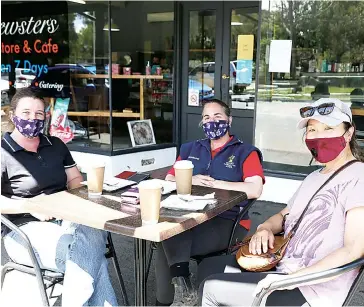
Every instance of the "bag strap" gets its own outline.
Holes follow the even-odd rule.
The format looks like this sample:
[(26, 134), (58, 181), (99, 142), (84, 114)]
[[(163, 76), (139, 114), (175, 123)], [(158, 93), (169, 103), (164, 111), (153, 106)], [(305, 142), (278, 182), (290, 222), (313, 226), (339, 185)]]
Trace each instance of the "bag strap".
[(351, 160), (342, 166), (333, 173), (323, 184), (313, 195), (307, 204), (305, 208), (300, 217), (290, 232), (289, 236), (292, 237), (298, 228), (304, 216), (308, 209), (310, 204), (314, 198), (323, 188), (324, 187), (342, 171), (348, 167), (349, 166), (357, 162), (361, 162), (358, 160)]

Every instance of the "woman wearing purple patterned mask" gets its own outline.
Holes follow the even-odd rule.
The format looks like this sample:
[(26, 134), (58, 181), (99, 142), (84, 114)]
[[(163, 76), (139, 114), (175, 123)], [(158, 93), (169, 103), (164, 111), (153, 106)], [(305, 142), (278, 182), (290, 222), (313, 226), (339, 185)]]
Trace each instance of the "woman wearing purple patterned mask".
[[(264, 176), (262, 166), (262, 156), (259, 149), (240, 140), (235, 136), (230, 134), (232, 119), (229, 106), (221, 100), (213, 99), (204, 103), (202, 117), (201, 126), (207, 138), (187, 143), (182, 145), (177, 160), (189, 160), (194, 164), (193, 175), (193, 185), (201, 185), (221, 189), (242, 191), (246, 193), (249, 198), (257, 198), (261, 195), (264, 181)], [(201, 256), (226, 249), (233, 224), (236, 217), (247, 202), (243, 202), (237, 206), (206, 222), (201, 225), (167, 240), (158, 246), (156, 266), (157, 294), (157, 305), (171, 304), (176, 305), (195, 305), (197, 301), (197, 293), (189, 269), (189, 260), (191, 256)], [(250, 221), (247, 214), (239, 223), (239, 236), (243, 238), (246, 234), (250, 226)], [(166, 180), (175, 181), (174, 167), (167, 174)]]
[[(63, 284), (62, 302), (64, 306), (72, 305), (79, 306), (103, 306), (107, 304), (114, 306), (118, 305), (108, 272), (107, 263), (104, 253), (107, 236), (106, 232), (66, 221), (57, 221), (49, 216), (28, 212), (25, 205), (27, 199), (43, 194), (51, 194), (78, 187), (83, 179), (67, 147), (59, 138), (42, 134), (45, 116), (45, 105), (42, 95), (37, 91), (30, 88), (25, 88), (17, 91), (11, 102), (10, 109), (10, 118), (15, 127), (12, 133), (5, 133), (1, 143), (1, 191), (0, 202), (1, 213), (8, 215), (8, 219), (18, 226), (29, 238), (41, 267), (63, 272), (65, 276)], [(3, 226), (1, 233), (4, 238), (4, 246), (9, 256), (13, 261), (26, 265), (32, 265), (27, 251), (18, 235)], [(85, 252), (88, 256), (88, 262), (84, 261)]]

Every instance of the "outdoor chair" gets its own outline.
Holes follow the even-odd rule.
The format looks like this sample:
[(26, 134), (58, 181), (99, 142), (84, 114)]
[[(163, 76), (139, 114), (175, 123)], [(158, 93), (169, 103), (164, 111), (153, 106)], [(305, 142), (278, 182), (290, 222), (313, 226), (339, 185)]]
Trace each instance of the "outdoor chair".
[[(233, 227), (230, 236), (228, 244), (226, 249), (208, 254), (204, 255), (200, 255), (192, 256), (191, 259), (195, 261), (199, 264), (203, 259), (207, 258), (226, 254), (227, 255), (231, 254), (234, 243), (233, 241), (235, 237), (236, 230), (241, 220), (247, 213), (253, 205), (255, 203), (256, 199), (251, 199), (247, 201), (247, 203), (242, 209), (235, 219)], [(146, 279), (148, 279), (150, 269), (154, 250), (156, 250), (158, 246), (158, 242), (151, 242), (150, 247), (147, 263)]]
[(324, 271), (323, 272), (313, 273), (297, 277), (293, 277), (285, 280), (273, 282), (269, 287), (263, 289), (255, 298), (253, 302), (252, 306), (260, 306), (261, 303), (264, 297), (271, 292), (288, 286), (298, 286), (305, 283), (325, 278), (335, 277), (343, 273), (356, 269), (360, 268), (359, 274), (355, 280), (343, 305), (344, 306), (352, 306), (352, 301), (355, 294), (358, 290), (360, 285), (364, 280), (364, 257), (339, 267)]
[[(50, 298), (52, 298), (53, 291), (56, 284), (63, 282), (64, 274), (59, 272), (41, 268), (36, 257), (33, 249), (31, 243), (25, 233), (3, 215), (1, 215), (1, 223), (5, 225), (20, 236), (24, 240), (24, 245), (27, 249), (33, 266), (29, 266), (14, 262), (11, 260), (4, 265), (1, 271), (1, 287), (4, 283), (5, 275), (10, 271), (15, 270), (35, 276), (37, 281), (42, 300), (44, 306), (50, 306), (46, 290), (51, 288)], [(129, 305), (126, 290), (120, 269), (112, 240), (111, 234), (108, 231), (108, 238), (107, 240), (105, 258), (112, 258), (118, 281), (121, 289), (122, 299), (123, 300), (121, 305)]]

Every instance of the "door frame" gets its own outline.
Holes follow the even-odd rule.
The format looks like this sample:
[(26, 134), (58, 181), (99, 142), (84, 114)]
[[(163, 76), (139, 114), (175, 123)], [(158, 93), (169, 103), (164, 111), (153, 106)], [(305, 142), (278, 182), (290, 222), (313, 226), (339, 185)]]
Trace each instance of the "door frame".
[(230, 59), (231, 13), (232, 9), (250, 9), (258, 12), (258, 24), (256, 58), (255, 63), (256, 67), (255, 84), (255, 95), (254, 110), (238, 109), (231, 109), (233, 117), (253, 118), (252, 137), (254, 142), (257, 100), (257, 92), (259, 69), (260, 39), (261, 9), (261, 1), (230, 1), (192, 2), (180, 2), (181, 6), (181, 12), (182, 28), (179, 33), (181, 36), (181, 49), (182, 47), (180, 67), (181, 76), (180, 87), (181, 85), (179, 114), (180, 122), (177, 139), (182, 143), (186, 141), (188, 133), (187, 114), (196, 114), (200, 115), (202, 112), (202, 107), (188, 106), (189, 65), (189, 33), (190, 11), (216, 10), (215, 59), (214, 94), (216, 98), (225, 101), (229, 101), (229, 79), (222, 80), (222, 74), (230, 75)]

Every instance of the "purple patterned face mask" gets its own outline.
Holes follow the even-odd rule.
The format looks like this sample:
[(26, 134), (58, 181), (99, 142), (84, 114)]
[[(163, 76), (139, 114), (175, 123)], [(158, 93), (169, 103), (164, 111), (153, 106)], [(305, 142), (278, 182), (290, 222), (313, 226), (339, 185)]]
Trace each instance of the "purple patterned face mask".
[(207, 137), (212, 140), (216, 140), (224, 136), (228, 131), (230, 127), (229, 122), (226, 120), (221, 120), (217, 121), (212, 121), (205, 123), (202, 125), (204, 132), (206, 136)]
[(44, 126), (44, 120), (36, 119), (30, 120), (26, 120), (19, 118), (21, 117), (13, 116), (13, 121), (16, 128), (21, 134), (28, 138), (32, 138), (37, 137), (42, 130)]

